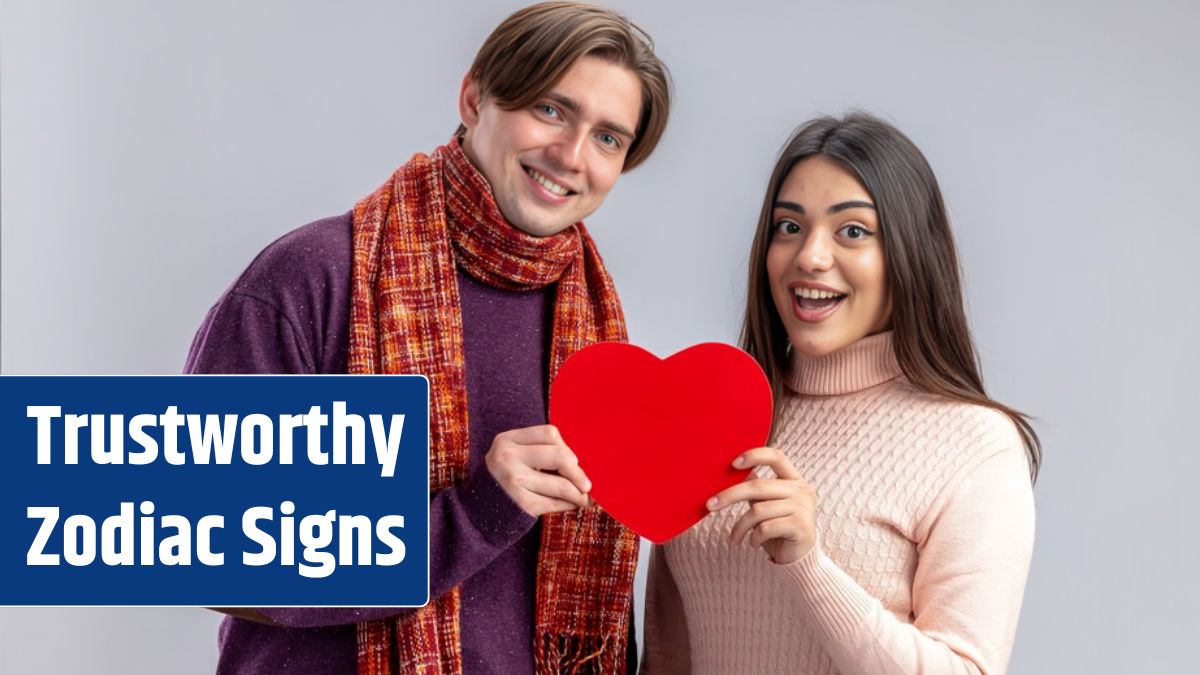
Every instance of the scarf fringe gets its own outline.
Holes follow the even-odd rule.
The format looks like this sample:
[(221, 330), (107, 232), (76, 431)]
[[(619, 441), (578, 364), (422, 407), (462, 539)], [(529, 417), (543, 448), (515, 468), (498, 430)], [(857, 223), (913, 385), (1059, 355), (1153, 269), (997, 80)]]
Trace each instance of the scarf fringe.
[[(610, 649), (610, 636), (545, 635), (537, 643), (535, 653), (538, 675), (600, 675), (621, 674), (625, 672), (626, 654), (613, 654), (614, 649)], [(621, 640), (612, 640), (614, 644)]]

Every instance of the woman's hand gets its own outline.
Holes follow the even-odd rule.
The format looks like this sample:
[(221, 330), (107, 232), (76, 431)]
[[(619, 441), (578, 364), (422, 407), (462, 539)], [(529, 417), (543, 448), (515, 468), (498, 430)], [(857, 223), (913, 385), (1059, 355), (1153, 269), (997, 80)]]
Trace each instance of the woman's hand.
[(753, 478), (726, 489), (709, 500), (706, 504), (711, 511), (718, 511), (741, 501), (749, 502), (749, 509), (732, 527), (730, 539), (731, 545), (737, 545), (750, 533), (750, 546), (761, 546), (776, 564), (787, 564), (797, 561), (810, 551), (816, 542), (815, 512), (816, 506), (816, 493), (783, 453), (775, 448), (763, 447), (744, 452), (733, 461), (733, 467), (740, 469), (767, 466), (775, 473), (775, 478)]

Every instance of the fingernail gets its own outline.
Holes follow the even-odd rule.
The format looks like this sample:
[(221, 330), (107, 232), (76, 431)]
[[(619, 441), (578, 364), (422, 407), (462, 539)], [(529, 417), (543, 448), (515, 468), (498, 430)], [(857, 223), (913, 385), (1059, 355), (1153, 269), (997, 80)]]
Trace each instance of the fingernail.
[(713, 510), (717, 508), (719, 500), (715, 497), (709, 499), (706, 503), (707, 509)]
[(589, 481), (584, 481), (583, 488), (583, 492), (588, 493), (586, 492), (590, 492), (592, 485)]
[(745, 459), (744, 456), (739, 456), (733, 461), (733, 465), (737, 468), (742, 468), (745, 463)]

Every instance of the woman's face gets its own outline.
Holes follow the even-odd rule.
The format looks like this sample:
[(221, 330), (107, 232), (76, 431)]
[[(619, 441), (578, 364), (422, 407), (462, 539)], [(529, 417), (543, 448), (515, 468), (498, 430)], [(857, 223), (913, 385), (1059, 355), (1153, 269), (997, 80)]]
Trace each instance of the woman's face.
[(785, 179), (773, 207), (771, 239), (766, 258), (766, 270), (774, 303), (794, 350), (814, 358), (837, 351), (869, 335), (890, 328), (891, 302), (887, 286), (882, 235), (873, 199), (856, 177), (835, 161), (822, 156), (812, 156), (795, 165)]

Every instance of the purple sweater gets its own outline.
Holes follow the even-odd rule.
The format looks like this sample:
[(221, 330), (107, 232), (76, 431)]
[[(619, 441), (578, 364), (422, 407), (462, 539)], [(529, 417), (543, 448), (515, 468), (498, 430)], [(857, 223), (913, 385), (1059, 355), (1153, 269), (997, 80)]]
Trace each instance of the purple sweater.
[[(527, 292), (500, 291), (458, 271), (463, 316), (470, 446), (468, 478), (465, 484), (436, 493), (430, 502), (430, 599), (461, 586), (461, 625), (464, 671), (467, 675), (531, 673), (537, 561), (541, 524), (517, 506), (487, 471), (483, 460), (495, 435), (506, 430), (546, 423), (546, 369), (553, 287)], [(308, 224), (268, 246), (211, 309), (193, 341), (185, 369), (189, 373), (346, 373), (351, 279), (352, 221), (349, 213)], [(218, 674), (354, 674), (356, 667), (355, 622), (397, 615), (407, 610), (390, 608), (260, 608), (279, 627), (228, 617), (221, 626)], [(629, 663), (637, 663), (631, 621)]]

